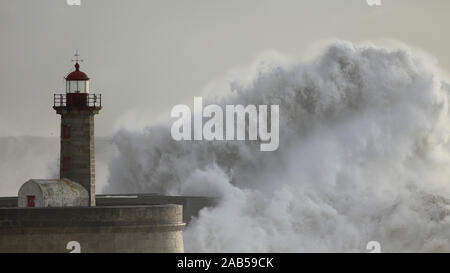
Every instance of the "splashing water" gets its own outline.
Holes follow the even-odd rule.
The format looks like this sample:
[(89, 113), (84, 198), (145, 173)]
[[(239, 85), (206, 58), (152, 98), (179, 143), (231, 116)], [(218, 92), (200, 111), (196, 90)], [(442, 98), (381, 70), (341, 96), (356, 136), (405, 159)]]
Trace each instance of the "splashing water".
[(122, 130), (116, 133), (114, 140), (119, 152), (117, 157), (110, 162), (109, 192), (157, 192), (168, 194), (218, 196), (220, 201), (217, 207), (203, 209), (184, 233), (186, 251), (219, 252), (252, 251), (256, 252), (307, 251), (365, 251), (366, 243), (373, 240), (380, 242), (383, 251), (450, 251), (450, 202), (445, 198), (450, 196), (449, 171), (449, 89), (433, 59), (403, 46), (389, 49), (370, 45), (356, 45), (346, 42), (332, 42), (311, 62), (300, 62), (274, 54), (261, 56), (246, 75), (241, 75), (220, 88), (227, 92), (222, 97), (213, 93), (208, 99), (216, 104), (280, 104), (280, 148), (274, 152), (260, 152), (258, 143), (245, 141), (189, 142), (174, 142), (170, 136), (170, 124), (149, 127), (139, 133)]

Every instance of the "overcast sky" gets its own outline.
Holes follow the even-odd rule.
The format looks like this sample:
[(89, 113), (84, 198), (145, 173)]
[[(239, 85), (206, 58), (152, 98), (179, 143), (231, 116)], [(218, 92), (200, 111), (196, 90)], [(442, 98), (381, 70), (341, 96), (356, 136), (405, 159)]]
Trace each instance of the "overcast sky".
[(450, 0), (382, 0), (382, 7), (369, 7), (365, 0), (312, 0), (308, 1), (258, 0), (162, 0), (158, 1), (140, 0), (81, 0), (81, 6), (68, 6), (65, 0), (0, 0), (0, 136), (21, 135), (59, 136), (59, 118), (52, 109), (53, 93), (64, 92), (64, 76), (73, 69), (72, 56), (77, 48), (84, 61), (80, 68), (91, 77), (91, 91), (103, 94), (104, 109), (97, 118), (96, 135), (107, 136), (124, 124), (150, 124), (168, 113), (175, 104), (191, 101), (194, 95), (199, 95), (206, 84), (225, 75), (233, 67), (249, 65), (260, 52), (267, 50), (275, 50), (287, 55), (304, 56), (313, 45), (322, 41), (336, 38), (357, 42), (370, 40), (395, 39), (424, 50), (435, 56), (446, 71), (450, 71), (450, 48), (448, 30), (450, 23)]

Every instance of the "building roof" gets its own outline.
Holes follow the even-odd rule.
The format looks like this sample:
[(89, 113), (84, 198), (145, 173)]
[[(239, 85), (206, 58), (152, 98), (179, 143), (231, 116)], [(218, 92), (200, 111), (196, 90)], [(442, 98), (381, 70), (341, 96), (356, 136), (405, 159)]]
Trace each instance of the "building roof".
[(67, 75), (66, 80), (69, 81), (84, 81), (89, 80), (89, 77), (83, 72), (79, 70), (80, 64), (79, 66), (78, 61), (75, 65), (75, 71), (74, 71)]
[(71, 190), (69, 191), (78, 192), (83, 192), (85, 191), (84, 187), (77, 183), (73, 181), (66, 178), (62, 179), (30, 179), (28, 182), (34, 183), (38, 185), (42, 190), (47, 191), (58, 191), (55, 189), (66, 188)]

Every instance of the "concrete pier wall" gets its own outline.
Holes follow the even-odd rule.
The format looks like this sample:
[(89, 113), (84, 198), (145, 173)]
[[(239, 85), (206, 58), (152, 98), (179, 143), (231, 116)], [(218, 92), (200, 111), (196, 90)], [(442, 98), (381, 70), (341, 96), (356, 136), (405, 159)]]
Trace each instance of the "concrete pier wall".
[[(183, 206), (183, 223), (189, 224), (193, 217), (197, 216), (200, 210), (205, 207), (211, 207), (216, 205), (216, 199), (211, 197), (189, 196), (168, 196), (149, 193), (151, 194), (101, 194), (96, 196), (96, 202), (97, 206), (122, 206), (145, 205), (153, 205), (176, 204)], [(0, 208), (5, 207), (17, 207), (18, 202), (17, 197), (0, 197)]]
[(71, 252), (66, 247), (69, 242), (76, 241), (80, 244), (81, 252), (184, 252), (182, 233), (184, 226), (182, 219), (182, 205), (156, 205), (154, 206), (132, 206), (96, 207), (36, 208), (0, 208), (0, 252)]
[(217, 201), (215, 198), (195, 196), (169, 196), (154, 194), (129, 194), (125, 195), (97, 195), (96, 201), (98, 206), (117, 206), (124, 205), (128, 206), (135, 205), (153, 205), (174, 204), (183, 205), (183, 221), (187, 224), (191, 223), (192, 218), (197, 216), (200, 210), (206, 207), (211, 207), (215, 206)]

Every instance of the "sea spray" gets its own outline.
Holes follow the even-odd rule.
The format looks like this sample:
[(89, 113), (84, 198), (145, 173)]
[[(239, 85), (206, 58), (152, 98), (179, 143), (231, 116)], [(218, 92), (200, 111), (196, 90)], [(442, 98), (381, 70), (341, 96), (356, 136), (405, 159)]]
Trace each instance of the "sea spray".
[(113, 137), (119, 154), (110, 164), (109, 192), (159, 192), (165, 194), (218, 196), (220, 201), (216, 207), (203, 209), (184, 233), (186, 251), (216, 252), (252, 251), (257, 252), (304, 251), (365, 251), (367, 241), (379, 241), (383, 251), (450, 251), (450, 192), (449, 113), (448, 109), (449, 89), (432, 59), (400, 44), (397, 48), (384, 48), (368, 44), (357, 45), (347, 42), (333, 42), (309, 62), (291, 60), (273, 55), (260, 57), (246, 75), (241, 75), (220, 88), (229, 92), (218, 99), (210, 89), (212, 103), (223, 106), (229, 104), (280, 105), (279, 149), (272, 152), (261, 152), (257, 142), (219, 141), (175, 142), (170, 135), (170, 124), (149, 126), (138, 133), (121, 130)]

